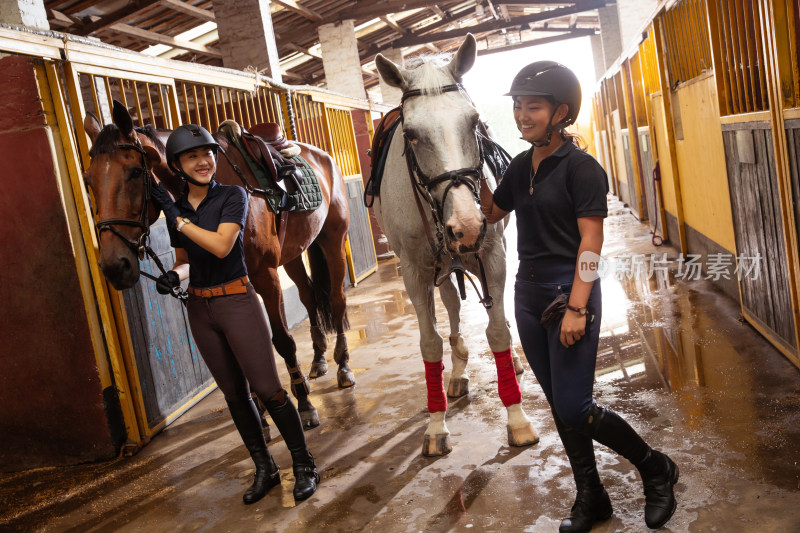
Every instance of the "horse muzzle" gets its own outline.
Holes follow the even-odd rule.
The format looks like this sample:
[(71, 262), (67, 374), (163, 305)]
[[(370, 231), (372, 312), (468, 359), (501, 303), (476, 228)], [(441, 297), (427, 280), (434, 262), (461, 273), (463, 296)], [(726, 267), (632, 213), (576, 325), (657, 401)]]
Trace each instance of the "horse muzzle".
[(135, 285), (139, 278), (139, 264), (134, 254), (126, 248), (118, 253), (113, 254), (109, 257), (104, 255), (99, 262), (100, 269), (107, 280), (116, 290), (122, 290), (130, 288)]

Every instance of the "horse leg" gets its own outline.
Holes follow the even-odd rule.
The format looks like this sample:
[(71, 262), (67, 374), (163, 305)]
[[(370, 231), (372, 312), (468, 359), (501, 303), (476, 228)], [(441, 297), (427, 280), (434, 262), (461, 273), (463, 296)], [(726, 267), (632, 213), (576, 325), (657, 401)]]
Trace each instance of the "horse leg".
[(539, 441), (539, 437), (533, 425), (521, 407), (521, 395), (512, 354), (510, 327), (506, 318), (504, 307), (505, 258), (499, 245), (486, 248), (483, 254), (483, 260), (487, 278), (488, 289), (493, 298), (493, 306), (488, 310), (489, 322), (486, 331), (487, 339), (494, 356), (498, 375), (498, 393), (507, 410), (508, 420), (507, 428), (509, 444), (513, 446), (523, 446), (535, 444)]
[(464, 396), (469, 393), (469, 379), (466, 368), (468, 362), (469, 352), (460, 330), (460, 316), (461, 302), (460, 297), (451, 279), (447, 279), (439, 288), (442, 301), (448, 313), (450, 324), (450, 334), (451, 358), (453, 366), (447, 390), (447, 397), (456, 398)]
[(349, 350), (345, 330), (349, 326), (346, 316), (346, 299), (343, 286), (345, 277), (346, 257), (344, 243), (345, 233), (329, 240), (324, 234), (317, 241), (324, 254), (330, 277), (330, 305), (333, 323), (336, 329), (337, 336), (334, 351), (334, 361), (338, 364), (337, 383), (340, 388), (346, 388), (354, 386), (356, 382), (354, 374), (349, 366)]
[(291, 391), (298, 403), (298, 408), (304, 428), (308, 429), (319, 426), (319, 419), (317, 411), (310, 401), (309, 397), (310, 389), (308, 382), (301, 370), (296, 357), (296, 344), (289, 331), (285, 316), (281, 287), (277, 269), (273, 268), (263, 268), (256, 277), (251, 276), (254, 287), (261, 296), (266, 309), (272, 332), (273, 345), (280, 356), (284, 359), (291, 381)]
[(290, 278), (297, 286), (300, 299), (308, 313), (314, 356), (308, 377), (312, 379), (325, 375), (329, 371), (324, 355), (328, 347), (328, 340), (323, 327), (318, 323), (317, 306), (311, 281), (307, 273), (302, 257), (299, 256), (287, 263), (284, 267)]
[(404, 284), (417, 314), (420, 334), (420, 348), (425, 369), (428, 407), (430, 418), (428, 427), (424, 433), (422, 452), (423, 456), (442, 456), (453, 450), (449, 440), (450, 433), (445, 422), (447, 402), (443, 385), (443, 340), (437, 330), (434, 303), (433, 284), (425, 282), (411, 264), (403, 261), (402, 266)]

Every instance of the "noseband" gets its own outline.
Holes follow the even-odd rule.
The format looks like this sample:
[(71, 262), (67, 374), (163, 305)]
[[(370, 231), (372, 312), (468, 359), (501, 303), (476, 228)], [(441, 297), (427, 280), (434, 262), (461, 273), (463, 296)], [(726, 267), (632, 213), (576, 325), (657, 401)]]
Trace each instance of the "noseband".
[[(415, 192), (414, 196), (416, 201), (434, 258), (434, 282), (437, 287), (445, 282), (455, 272), (461, 299), (466, 300), (464, 277), (466, 276), (479, 295), (481, 302), (487, 310), (492, 307), (492, 298), (488, 292), (488, 286), (482, 261), (478, 251), (475, 255), (480, 271), (482, 292), (477, 286), (468, 273), (458, 255), (450, 257), (450, 270), (440, 276), (441, 266), (441, 257), (445, 250), (443, 232), (444, 206), (448, 193), (456, 186), (467, 185), (480, 206), (479, 180), (481, 180), (484, 163), (484, 153), (478, 125), (474, 132), (479, 152), (479, 161), (476, 167), (466, 168), (445, 172), (431, 178), (424, 173), (419, 166), (410, 140), (404, 132), (404, 156), (406, 160), (409, 174)], [(461, 84), (450, 84), (442, 87), (435, 92), (418, 89), (405, 91), (401, 98), (401, 123), (403, 120), (402, 105), (410, 97), (456, 91), (461, 92), (469, 99)], [(420, 201), (420, 196), (424, 198), (430, 209), (436, 231), (435, 241)], [(447, 183), (440, 203), (433, 196), (431, 190), (440, 183)], [(470, 104), (474, 106), (470, 99)]]
[[(140, 260), (144, 259), (146, 252), (149, 247), (149, 203), (151, 188), (152, 174), (148, 164), (147, 155), (140, 141), (137, 136), (134, 144), (127, 143), (117, 144), (116, 148), (120, 150), (136, 150), (141, 156), (141, 165), (138, 169), (142, 171), (144, 181), (142, 209), (138, 220), (114, 218), (97, 221), (95, 225), (100, 234), (106, 230), (110, 231), (118, 237), (138, 256)], [(136, 241), (132, 240), (125, 236), (115, 227), (121, 225), (139, 227), (143, 232)]]
[[(119, 238), (136, 254), (140, 261), (146, 256), (152, 259), (163, 275), (167, 272), (164, 266), (150, 246), (149, 241), (150, 234), (149, 205), (153, 183), (153, 175), (149, 165), (147, 155), (138, 137), (135, 137), (135, 143), (120, 143), (115, 145), (117, 150), (136, 150), (141, 156), (141, 164), (138, 168), (142, 173), (144, 182), (143, 191), (142, 209), (138, 219), (111, 218), (98, 221), (95, 224), (99, 234), (106, 230), (110, 231)], [(133, 240), (125, 236), (114, 226), (132, 226), (140, 228), (142, 232), (138, 239)], [(185, 303), (188, 295), (179, 287), (172, 290), (171, 295)], [(158, 281), (158, 277), (140, 270), (140, 274), (154, 281)]]

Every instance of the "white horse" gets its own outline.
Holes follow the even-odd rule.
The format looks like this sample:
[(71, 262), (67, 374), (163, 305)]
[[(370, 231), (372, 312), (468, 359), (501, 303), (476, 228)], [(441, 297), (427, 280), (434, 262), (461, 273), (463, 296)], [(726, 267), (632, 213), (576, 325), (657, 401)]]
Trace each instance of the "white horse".
[(428, 456), (444, 455), (452, 450), (445, 418), (447, 404), (443, 386), (443, 340), (437, 329), (434, 308), (434, 287), (438, 280), (441, 298), (448, 312), (453, 367), (447, 393), (450, 398), (468, 394), (468, 350), (461, 334), (459, 293), (447, 272), (462, 266), (480, 278), (479, 251), (485, 272), (486, 289), (494, 302), (488, 310), (489, 321), (486, 335), (497, 365), (499, 395), (507, 409), (509, 445), (522, 446), (538, 443), (538, 435), (522, 408), (516, 374), (522, 372), (522, 366), (511, 348), (512, 338), (504, 311), (503, 298), (506, 271), (505, 244), (503, 237), (504, 222), (488, 225), (479, 208), (479, 179), (488, 179), (493, 189), (496, 181), (484, 166), (476, 131), (480, 116), (460, 84), (462, 75), (472, 67), (476, 56), (476, 40), (469, 34), (452, 60), (446, 64), (437, 58), (424, 60), (417, 68), (403, 70), (380, 54), (375, 58), (378, 70), (385, 83), (403, 90), (402, 120), (390, 143), (379, 197), (375, 198), (374, 208), (378, 220), (401, 264), (404, 283), (417, 315), (420, 332), (420, 349), (425, 366), (430, 420), (424, 438), (422, 454)]

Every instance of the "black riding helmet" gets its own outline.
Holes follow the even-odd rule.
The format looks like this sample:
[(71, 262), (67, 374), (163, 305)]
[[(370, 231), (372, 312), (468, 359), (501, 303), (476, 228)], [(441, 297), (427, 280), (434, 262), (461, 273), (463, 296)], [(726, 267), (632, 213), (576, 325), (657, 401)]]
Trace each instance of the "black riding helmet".
[(167, 141), (166, 146), (167, 163), (170, 169), (179, 174), (187, 180), (197, 185), (207, 185), (197, 182), (184, 173), (179, 164), (179, 156), (183, 153), (198, 148), (207, 147), (211, 147), (216, 157), (219, 147), (219, 145), (213, 137), (206, 129), (201, 126), (192, 124), (187, 124), (179, 127), (171, 133)]
[[(555, 128), (562, 129), (574, 123), (580, 110), (582, 95), (580, 84), (575, 74), (568, 67), (553, 61), (538, 61), (525, 66), (513, 79), (510, 91), (505, 95), (514, 97), (519, 96), (541, 96), (550, 99), (554, 104), (553, 115), (560, 104), (567, 104), (568, 112), (564, 119)], [(549, 123), (547, 140), (544, 145), (549, 144), (553, 127)]]

